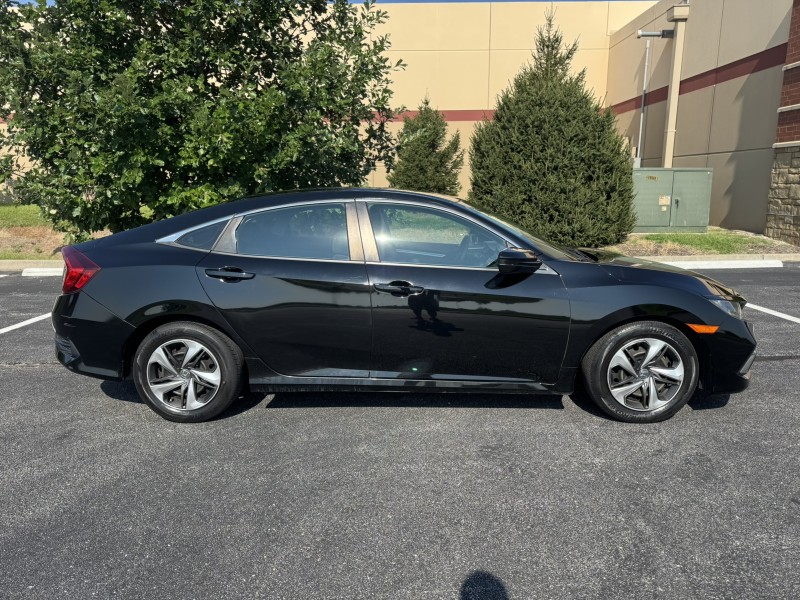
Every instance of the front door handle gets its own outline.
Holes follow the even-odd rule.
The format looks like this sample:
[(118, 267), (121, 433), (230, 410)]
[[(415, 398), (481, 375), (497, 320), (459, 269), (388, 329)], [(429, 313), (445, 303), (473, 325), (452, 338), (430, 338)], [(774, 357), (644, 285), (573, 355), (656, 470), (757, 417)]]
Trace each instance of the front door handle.
[(413, 285), (405, 281), (393, 281), (389, 283), (377, 283), (373, 286), (376, 291), (390, 293), (394, 296), (400, 297), (420, 294), (424, 291), (424, 287)]
[(255, 273), (245, 272), (236, 267), (224, 267), (219, 269), (206, 269), (205, 272), (207, 276), (220, 279), (224, 281), (231, 282), (241, 280), (251, 279), (255, 277)]

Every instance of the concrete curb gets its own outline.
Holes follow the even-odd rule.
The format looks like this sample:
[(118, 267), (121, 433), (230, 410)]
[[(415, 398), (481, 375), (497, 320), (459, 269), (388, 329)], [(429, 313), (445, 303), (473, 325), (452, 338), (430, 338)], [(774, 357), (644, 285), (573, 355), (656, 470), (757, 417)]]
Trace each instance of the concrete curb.
[(800, 262), (800, 254), (735, 254), (733, 255), (696, 255), (674, 256), (647, 256), (638, 258), (691, 270), (737, 269), (782, 268), (785, 262)]
[(50, 268), (34, 267), (32, 268), (27, 268), (23, 269), (21, 275), (24, 277), (36, 277), (59, 276), (59, 277), (63, 275), (63, 268), (55, 268), (57, 267)]
[(783, 268), (784, 264), (781, 260), (754, 260), (704, 261), (681, 260), (677, 261), (660, 261), (660, 263), (689, 270), (696, 270), (737, 269)]
[(62, 269), (64, 264), (62, 259), (56, 260), (0, 260), (0, 272), (12, 271), (13, 272), (31, 268), (55, 268)]
[(762, 260), (792, 262), (800, 262), (800, 254), (782, 254), (778, 253), (772, 254), (740, 254), (718, 255), (694, 255), (672, 256), (642, 256), (637, 258), (658, 262), (669, 262), (698, 261), (707, 262), (712, 261), (717, 262), (740, 261), (757, 261)]

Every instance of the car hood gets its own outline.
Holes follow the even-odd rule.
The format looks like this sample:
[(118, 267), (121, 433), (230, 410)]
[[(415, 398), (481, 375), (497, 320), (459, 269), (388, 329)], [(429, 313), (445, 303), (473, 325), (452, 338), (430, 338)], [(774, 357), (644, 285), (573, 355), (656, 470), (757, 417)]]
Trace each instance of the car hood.
[(745, 299), (740, 294), (730, 287), (700, 273), (661, 263), (628, 256), (607, 250), (587, 249), (580, 250), (593, 258), (614, 277), (622, 281), (630, 282), (635, 281), (650, 282), (667, 278), (674, 283), (683, 282), (695, 292), (708, 296), (717, 296), (744, 303)]

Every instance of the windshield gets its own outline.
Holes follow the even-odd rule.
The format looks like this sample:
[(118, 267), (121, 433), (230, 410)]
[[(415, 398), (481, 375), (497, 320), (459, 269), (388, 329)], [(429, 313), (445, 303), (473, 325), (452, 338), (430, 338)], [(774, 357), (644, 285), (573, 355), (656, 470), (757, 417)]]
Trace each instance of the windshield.
[(574, 249), (570, 248), (551, 242), (545, 241), (535, 236), (518, 225), (500, 218), (482, 209), (480, 210), (468, 204), (465, 200), (456, 197), (433, 193), (425, 193), (428, 195), (448, 200), (459, 204), (468, 209), (476, 212), (489, 219), (504, 228), (512, 231), (532, 244), (537, 248), (552, 258), (559, 260), (577, 260), (581, 261), (592, 260), (588, 256)]
[(491, 220), (504, 227), (511, 230), (531, 243), (546, 254), (553, 258), (561, 260), (574, 260), (581, 257), (574, 251), (570, 249), (551, 242), (547, 242), (533, 235), (519, 226), (485, 212), (483, 214)]

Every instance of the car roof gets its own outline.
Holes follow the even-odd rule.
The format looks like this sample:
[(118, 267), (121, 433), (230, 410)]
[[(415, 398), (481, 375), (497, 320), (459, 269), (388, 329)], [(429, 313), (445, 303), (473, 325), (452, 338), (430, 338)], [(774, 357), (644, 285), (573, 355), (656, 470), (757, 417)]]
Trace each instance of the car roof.
[[(340, 199), (344, 196), (349, 199), (379, 198), (415, 200), (422, 199), (444, 205), (464, 205), (463, 201), (457, 198), (439, 194), (387, 188), (346, 188), (331, 188), (309, 189), (272, 193), (249, 196), (228, 204), (235, 205), (240, 205), (253, 203), (267, 207), (294, 202), (302, 202), (311, 200)], [(247, 210), (253, 210), (258, 206), (248, 206)]]
[(132, 243), (152, 241), (196, 226), (231, 217), (238, 214), (281, 205), (313, 201), (359, 199), (375, 198), (401, 200), (421, 200), (441, 206), (465, 206), (459, 199), (437, 194), (382, 188), (342, 188), (309, 189), (278, 192), (254, 195), (189, 212), (79, 245), (79, 248), (88, 249), (118, 243)]

